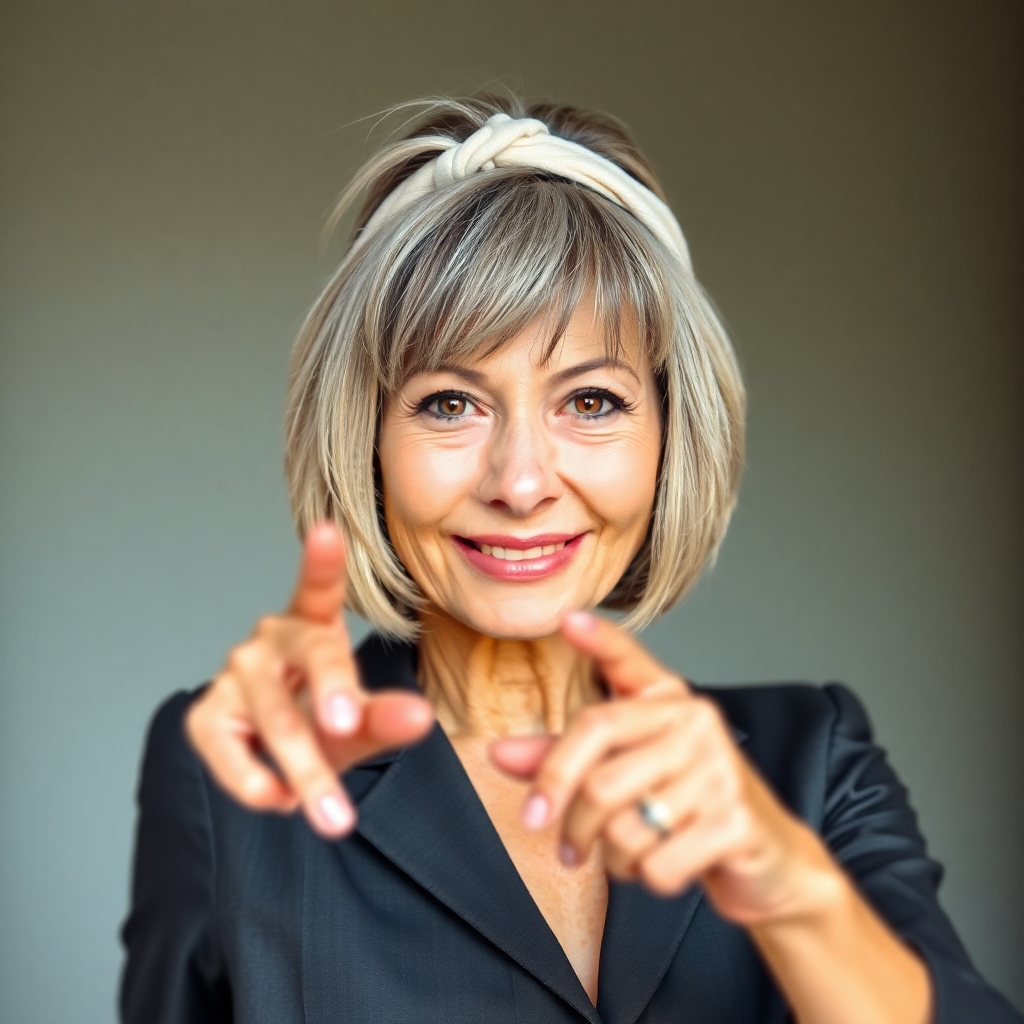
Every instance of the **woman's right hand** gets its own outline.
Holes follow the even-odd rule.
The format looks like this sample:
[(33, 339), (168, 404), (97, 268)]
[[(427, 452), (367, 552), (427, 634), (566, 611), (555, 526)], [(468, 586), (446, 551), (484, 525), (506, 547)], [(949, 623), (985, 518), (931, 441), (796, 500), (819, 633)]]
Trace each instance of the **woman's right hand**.
[(422, 740), (434, 722), (433, 709), (423, 697), (400, 690), (370, 694), (363, 690), (342, 615), (346, 581), (344, 540), (334, 524), (322, 523), (307, 532), (295, 594), (285, 614), (261, 618), (250, 638), (230, 650), (224, 668), (187, 711), (185, 732), (214, 778), (231, 795), (249, 809), (290, 813), (301, 807), (312, 828), (329, 839), (349, 833), (356, 822), (355, 810), (339, 782), (339, 772), (381, 751)]

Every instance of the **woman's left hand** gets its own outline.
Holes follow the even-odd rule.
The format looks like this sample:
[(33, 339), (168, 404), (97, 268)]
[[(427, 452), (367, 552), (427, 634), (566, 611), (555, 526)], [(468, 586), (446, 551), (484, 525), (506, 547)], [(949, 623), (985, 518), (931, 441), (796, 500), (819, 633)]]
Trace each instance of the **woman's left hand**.
[[(534, 780), (522, 814), (525, 826), (536, 830), (561, 821), (561, 854), (564, 864), (583, 863), (599, 841), (607, 871), (618, 879), (638, 879), (657, 895), (675, 895), (698, 880), (723, 917), (749, 927), (820, 911), (842, 885), (842, 874), (814, 832), (784, 808), (739, 749), (724, 718), (712, 701), (693, 692), (683, 679), (660, 665), (627, 632), (587, 612), (568, 614), (563, 627), (566, 638), (592, 658), (615, 699), (582, 710), (561, 737), (500, 740), (492, 746), (491, 757), (502, 770)], [(654, 812), (655, 825), (641, 815), (642, 801)]]

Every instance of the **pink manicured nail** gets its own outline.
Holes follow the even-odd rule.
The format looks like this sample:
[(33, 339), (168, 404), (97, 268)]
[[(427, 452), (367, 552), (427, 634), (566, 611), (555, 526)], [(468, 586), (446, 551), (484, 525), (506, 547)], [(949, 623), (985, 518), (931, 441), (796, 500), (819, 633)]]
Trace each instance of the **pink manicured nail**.
[(559, 858), (562, 864), (567, 867), (575, 867), (579, 862), (579, 858), (577, 852), (573, 846), (564, 840), (559, 845)]
[(565, 614), (565, 621), (571, 626), (580, 630), (592, 630), (597, 624), (597, 617), (588, 611), (582, 610), (573, 610)]
[(333, 832), (348, 833), (354, 824), (354, 814), (351, 808), (334, 794), (327, 794), (318, 801), (318, 808), (322, 822)]
[(349, 735), (357, 730), (360, 718), (360, 708), (352, 697), (346, 693), (333, 693), (326, 701), (327, 718), (332, 730), (343, 735)]
[(547, 798), (541, 794), (535, 792), (526, 801), (523, 808), (521, 818), (523, 824), (527, 829), (538, 830), (544, 827), (547, 822), (550, 809), (550, 804)]

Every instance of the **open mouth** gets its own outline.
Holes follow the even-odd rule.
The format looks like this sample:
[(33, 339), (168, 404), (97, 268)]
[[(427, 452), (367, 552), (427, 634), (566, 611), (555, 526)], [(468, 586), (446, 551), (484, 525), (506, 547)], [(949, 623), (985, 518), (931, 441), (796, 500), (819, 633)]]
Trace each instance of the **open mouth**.
[(586, 533), (576, 534), (549, 534), (523, 538), (493, 535), (472, 537), (453, 536), (452, 540), (470, 564), (487, 575), (497, 579), (526, 581), (541, 578), (557, 572), (566, 567), (572, 560)]
[(527, 549), (519, 549), (508, 547), (494, 546), (484, 543), (478, 545), (471, 541), (467, 541), (485, 555), (489, 555), (495, 558), (510, 561), (521, 561), (535, 559), (552, 554), (564, 548), (567, 542), (563, 541), (558, 543), (532, 547)]

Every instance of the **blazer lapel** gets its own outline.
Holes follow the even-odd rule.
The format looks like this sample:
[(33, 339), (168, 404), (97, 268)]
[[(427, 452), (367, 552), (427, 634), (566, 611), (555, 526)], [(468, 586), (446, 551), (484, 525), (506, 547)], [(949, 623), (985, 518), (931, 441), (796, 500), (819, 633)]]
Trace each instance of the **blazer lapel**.
[[(515, 868), (448, 739), (437, 725), (425, 740), (400, 752), (358, 804), (360, 834), (410, 877), (590, 1021), (599, 1024), (597, 1013), (567, 958)], [(360, 650), (364, 682), (370, 689), (415, 687), (414, 654), (410, 647), (394, 646), (387, 650)]]
[(698, 886), (692, 887), (678, 897), (665, 899), (651, 894), (639, 884), (611, 881), (609, 889), (609, 902), (600, 959), (598, 997), (598, 1010), (604, 1024), (633, 1024), (645, 1008), (667, 972), (703, 895)]
[[(634, 1024), (663, 980), (703, 896), (698, 885), (671, 899), (654, 896), (638, 884), (610, 882), (608, 909), (600, 957), (598, 1003), (596, 1011), (563, 951), (526, 888), (444, 732), (436, 725), (426, 740), (397, 754), (379, 758), (379, 764), (391, 763), (359, 804), (358, 831), (404, 872), (594, 1024)], [(357, 652), (367, 689), (401, 688), (417, 690), (414, 647), (388, 643), (374, 636)], [(733, 736), (741, 746), (748, 736), (733, 725)]]

